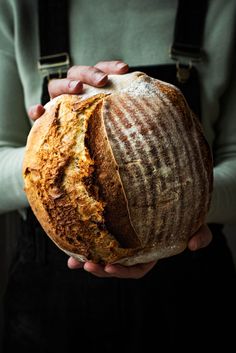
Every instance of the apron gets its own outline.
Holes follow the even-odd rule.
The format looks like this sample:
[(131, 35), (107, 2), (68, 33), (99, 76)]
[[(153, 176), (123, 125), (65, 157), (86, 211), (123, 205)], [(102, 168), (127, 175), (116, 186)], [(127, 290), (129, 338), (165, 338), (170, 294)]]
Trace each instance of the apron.
[[(210, 224), (214, 239), (208, 247), (191, 253), (187, 248), (182, 254), (159, 260), (157, 264), (147, 275), (140, 279), (99, 278), (82, 270), (71, 270), (67, 268), (67, 256), (52, 242), (44, 232), (29, 208), (27, 221), (22, 221), (18, 236), (18, 248), (11, 267), (5, 298), (4, 353), (16, 351), (27, 353), (64, 353), (86, 349), (90, 352), (153, 352), (186, 349), (191, 352), (207, 347), (212, 348), (224, 346), (224, 351), (234, 343), (234, 323), (236, 316), (236, 275), (233, 260), (223, 232), (223, 225)], [(176, 78), (176, 64), (150, 67), (133, 67), (130, 71), (141, 70), (153, 77), (175, 84), (183, 91), (190, 106), (200, 116), (200, 95), (197, 69), (193, 67), (189, 79), (184, 84)]]

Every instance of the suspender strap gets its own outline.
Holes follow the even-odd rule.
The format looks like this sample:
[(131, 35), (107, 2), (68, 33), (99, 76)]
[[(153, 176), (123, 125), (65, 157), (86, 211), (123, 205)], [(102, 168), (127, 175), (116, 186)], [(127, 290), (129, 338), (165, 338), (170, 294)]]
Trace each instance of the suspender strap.
[(70, 64), (69, 49), (69, 43), (68, 0), (38, 0), (39, 29), (40, 45), (40, 57), (38, 63), (38, 68), (41, 72), (44, 78), (42, 95), (41, 100), (42, 104), (45, 104), (49, 99), (47, 86), (48, 84), (48, 80), (52, 78), (60, 78), (65, 76)]
[(68, 7), (67, 0), (38, 0), (39, 8), (39, 13), (40, 45), (41, 57), (49, 55), (53, 55), (58, 54), (62, 52), (66, 52), (69, 48), (69, 38), (67, 29), (68, 27), (68, 18), (67, 13)]
[(192, 63), (201, 61), (204, 55), (202, 47), (206, 14), (208, 6), (208, 0), (195, 0), (191, 1), (187, 0), (179, 0), (175, 24), (174, 36), (173, 43), (170, 49), (170, 55), (172, 59), (176, 61), (176, 70), (177, 68), (176, 76), (178, 81), (182, 84), (188, 81), (191, 73)]
[(174, 41), (171, 47), (171, 55), (173, 58), (178, 57), (186, 57), (193, 61), (197, 61), (201, 60), (203, 55), (202, 46), (203, 37), (206, 14), (208, 6), (208, 0), (196, 0), (192, 1), (186, 0), (179, 0), (175, 25), (174, 37)]

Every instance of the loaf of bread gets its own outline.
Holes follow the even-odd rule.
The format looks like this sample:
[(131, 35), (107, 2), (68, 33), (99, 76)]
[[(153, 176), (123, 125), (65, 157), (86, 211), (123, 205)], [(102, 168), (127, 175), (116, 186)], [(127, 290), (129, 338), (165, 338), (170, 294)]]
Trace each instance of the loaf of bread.
[(123, 75), (109, 75), (109, 84), (104, 88), (93, 88), (85, 85), (84, 93), (80, 95), (62, 95), (46, 103), (44, 115), (35, 122), (28, 137), (23, 166), (23, 174), (25, 189), (30, 205), (38, 220), (47, 234), (57, 246), (68, 254), (82, 261), (90, 261), (103, 264), (116, 263), (127, 265), (152, 261), (178, 254), (186, 248), (189, 239), (205, 221), (211, 198), (213, 169), (211, 152), (199, 122), (190, 109), (184, 97), (176, 87), (148, 76), (140, 71)]

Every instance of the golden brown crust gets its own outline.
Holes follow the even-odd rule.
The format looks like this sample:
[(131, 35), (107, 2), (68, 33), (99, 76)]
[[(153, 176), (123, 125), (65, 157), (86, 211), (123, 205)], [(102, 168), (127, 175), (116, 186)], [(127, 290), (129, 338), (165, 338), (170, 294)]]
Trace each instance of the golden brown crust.
[[(32, 130), (28, 140), (23, 169), (25, 181), (25, 189), (32, 209), (46, 232), (59, 247), (67, 251), (81, 255), (96, 262), (110, 262), (120, 257), (127, 256), (132, 251), (119, 249), (119, 244), (106, 229), (103, 213), (105, 204), (89, 187), (88, 179), (93, 176), (94, 162), (90, 157), (87, 149), (84, 144), (88, 124), (91, 116), (96, 107), (97, 103), (104, 96), (89, 98), (86, 102), (79, 102), (74, 96), (67, 96), (57, 100), (56, 105), (51, 107)], [(78, 136), (83, 134), (85, 135), (78, 144)]]
[(140, 247), (140, 242), (132, 226), (130, 221), (127, 202), (120, 177), (119, 172), (119, 168), (116, 162), (109, 143), (102, 116), (102, 101), (96, 108), (93, 116), (90, 120), (88, 141), (89, 145), (90, 154), (96, 165), (94, 179), (95, 177), (99, 190), (99, 194), (106, 204), (104, 214), (106, 221), (106, 226), (110, 233), (114, 235), (121, 245), (127, 248), (131, 247), (132, 248)]
[(63, 95), (56, 98), (46, 105), (46, 111), (43, 117), (35, 122), (28, 138), (23, 167), (26, 194), (33, 211), (47, 234), (62, 250), (80, 259), (103, 263), (117, 262), (130, 265), (173, 255), (183, 251), (190, 236), (204, 223), (210, 200), (212, 189), (212, 160), (210, 150), (199, 123), (189, 108), (182, 94), (175, 87), (151, 78), (142, 73), (111, 77), (110, 87), (103, 89), (95, 89), (86, 87), (84, 96)]

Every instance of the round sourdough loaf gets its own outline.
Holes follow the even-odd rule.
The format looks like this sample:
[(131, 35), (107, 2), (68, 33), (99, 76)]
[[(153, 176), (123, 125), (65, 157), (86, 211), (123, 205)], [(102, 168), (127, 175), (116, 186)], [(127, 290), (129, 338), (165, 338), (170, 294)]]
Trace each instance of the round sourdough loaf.
[(120, 263), (126, 265), (132, 265), (171, 256), (180, 253), (186, 248), (188, 240), (205, 221), (211, 197), (213, 168), (211, 153), (200, 124), (187, 104), (182, 94), (176, 87), (148, 76), (141, 72), (109, 76), (109, 86), (97, 89), (85, 85), (84, 93), (80, 95), (62, 95), (51, 100), (45, 107), (46, 111), (42, 117), (35, 122), (28, 137), (23, 166), (23, 175), (25, 186), (25, 191), (32, 209), (46, 233), (59, 248), (81, 261), (92, 261), (96, 263)]

